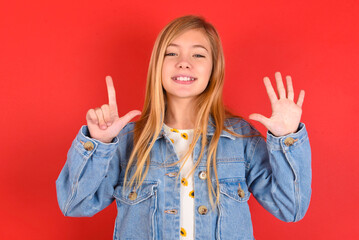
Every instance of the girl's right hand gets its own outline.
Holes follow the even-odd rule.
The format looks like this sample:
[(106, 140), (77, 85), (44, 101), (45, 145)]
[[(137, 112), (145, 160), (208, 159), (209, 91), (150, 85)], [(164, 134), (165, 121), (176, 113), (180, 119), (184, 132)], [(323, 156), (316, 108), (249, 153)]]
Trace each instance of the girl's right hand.
[(140, 110), (135, 110), (131, 111), (125, 115), (120, 118), (118, 114), (115, 91), (112, 79), (110, 76), (106, 76), (106, 80), (107, 88), (108, 92), (109, 104), (105, 104), (98, 108), (88, 110), (86, 116), (87, 124), (91, 137), (100, 141), (104, 143), (110, 143), (120, 132), (125, 125), (134, 117), (141, 114)]

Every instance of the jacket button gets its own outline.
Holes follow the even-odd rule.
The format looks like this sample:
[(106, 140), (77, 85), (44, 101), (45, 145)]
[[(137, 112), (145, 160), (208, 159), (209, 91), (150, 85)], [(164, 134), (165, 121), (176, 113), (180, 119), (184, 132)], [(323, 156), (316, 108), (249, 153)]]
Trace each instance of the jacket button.
[(84, 145), (83, 145), (86, 150), (88, 151), (92, 151), (94, 148), (94, 144), (90, 141), (86, 141), (88, 142), (84, 143)]
[(131, 192), (128, 196), (129, 199), (133, 201), (134, 200), (137, 198), (137, 193), (135, 192)]
[(201, 180), (205, 180), (207, 178), (207, 174), (206, 171), (200, 171), (199, 173), (199, 177)]
[(242, 198), (246, 197), (245, 196), (245, 193), (242, 189), (238, 189), (238, 195)]
[(245, 193), (243, 189), (241, 187), (240, 182), (238, 185), (238, 191), (237, 192), (239, 197), (244, 198), (245, 197)]
[(284, 140), (284, 144), (287, 146), (291, 146), (299, 139), (293, 139), (292, 137), (288, 137)]
[(203, 206), (200, 206), (198, 209), (199, 214), (203, 215), (207, 214), (208, 210), (207, 207)]

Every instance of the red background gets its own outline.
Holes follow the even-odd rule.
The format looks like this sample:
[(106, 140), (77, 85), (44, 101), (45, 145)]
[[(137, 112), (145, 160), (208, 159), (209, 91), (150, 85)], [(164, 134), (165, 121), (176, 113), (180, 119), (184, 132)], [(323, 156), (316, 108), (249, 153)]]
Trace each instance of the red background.
[[(280, 71), (284, 75), (291, 74), (297, 96), (301, 88), (306, 91), (303, 109), (302, 121), (306, 123), (312, 147), (313, 191), (310, 207), (304, 219), (297, 223), (284, 223), (270, 215), (252, 197), (250, 203), (256, 239), (359, 239), (358, 220), (358, 128), (359, 4), (357, 0), (317, 1), (310, 0), (298, 1), (277, 0), (231, 1), (125, 1), (104, 0), (100, 1), (0, 1), (0, 103), (1, 109), (0, 130), (1, 134), (0, 203), (0, 239), (111, 239), (117, 210), (114, 204), (92, 218), (74, 218), (64, 217), (57, 206), (55, 181), (66, 159), (67, 152), (81, 125), (86, 124), (85, 115), (89, 108), (98, 107), (107, 102), (105, 75), (111, 75), (115, 82), (120, 116), (133, 109), (143, 109), (146, 74), (153, 44), (158, 33), (173, 18), (188, 14), (201, 14), (215, 25), (221, 35), (226, 59), (226, 80), (224, 94), (226, 104), (237, 113), (247, 118), (250, 113), (256, 112), (270, 115), (271, 110), (262, 80), (265, 75), (274, 80), (274, 71)], [(260, 124), (254, 123), (263, 134), (266, 130)]]

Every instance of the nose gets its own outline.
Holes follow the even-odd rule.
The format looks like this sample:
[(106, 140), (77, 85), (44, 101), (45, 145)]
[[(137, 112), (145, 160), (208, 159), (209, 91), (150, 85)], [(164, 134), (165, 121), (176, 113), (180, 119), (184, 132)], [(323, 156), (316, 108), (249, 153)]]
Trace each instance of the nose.
[(185, 63), (180, 63), (179, 66), (179, 68), (183, 68), (184, 70), (184, 68), (189, 69), (190, 68), (189, 64)]
[(183, 69), (187, 69), (191, 68), (191, 64), (190, 63), (187, 59), (183, 57), (184, 58), (179, 59), (178, 64), (177, 62), (177, 67)]

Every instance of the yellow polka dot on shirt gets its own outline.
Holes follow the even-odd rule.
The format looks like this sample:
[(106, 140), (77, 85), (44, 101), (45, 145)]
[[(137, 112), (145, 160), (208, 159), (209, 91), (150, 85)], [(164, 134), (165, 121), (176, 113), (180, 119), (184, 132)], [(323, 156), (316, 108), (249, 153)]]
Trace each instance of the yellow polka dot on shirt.
[(182, 137), (187, 140), (188, 138), (188, 137), (187, 133), (182, 133), (181, 136)]
[(181, 228), (180, 232), (181, 236), (186, 237), (187, 234), (184, 228)]
[(182, 185), (187, 186), (188, 186), (188, 182), (186, 178), (182, 178), (181, 181)]
[(179, 131), (177, 129), (173, 128), (169, 130), (173, 132), (179, 133)]

